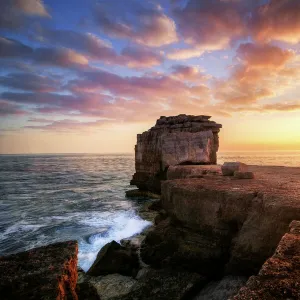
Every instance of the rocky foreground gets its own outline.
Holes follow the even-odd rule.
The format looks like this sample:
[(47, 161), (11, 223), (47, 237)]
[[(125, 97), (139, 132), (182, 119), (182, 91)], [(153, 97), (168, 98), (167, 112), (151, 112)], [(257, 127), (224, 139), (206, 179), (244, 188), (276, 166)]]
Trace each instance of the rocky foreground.
[[(69, 242), (53, 245), (6, 257), (0, 258), (0, 289), (1, 299), (73, 299), (136, 300), (229, 299), (300, 299), (300, 266), (299, 261), (300, 253), (299, 222), (293, 220), (300, 220), (300, 168), (250, 166), (246, 171), (255, 174), (255, 179), (242, 179), (238, 176), (224, 176), (220, 166), (200, 166), (176, 166), (168, 169), (167, 180), (163, 182), (161, 200), (153, 203), (141, 213), (145, 216), (154, 218), (154, 226), (142, 234), (122, 241), (121, 245), (115, 242), (107, 244), (99, 253), (96, 261), (87, 273), (76, 269), (77, 257), (77, 245), (73, 242)], [(245, 285), (245, 279), (250, 276), (248, 281)]]

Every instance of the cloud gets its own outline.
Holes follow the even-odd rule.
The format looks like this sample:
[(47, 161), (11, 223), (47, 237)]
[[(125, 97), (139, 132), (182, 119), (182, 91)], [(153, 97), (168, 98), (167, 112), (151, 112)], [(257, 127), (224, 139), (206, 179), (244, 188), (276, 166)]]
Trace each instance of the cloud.
[(228, 79), (215, 80), (214, 84), (215, 98), (228, 104), (234, 105), (247, 104), (253, 104), (265, 98), (270, 98), (281, 95), (288, 89), (299, 83), (300, 77), (300, 73), (297, 67), (294, 63), (297, 58), (296, 54), (291, 51), (282, 49), (278, 47), (265, 44), (263, 45), (257, 45), (250, 43), (241, 44), (237, 50), (237, 63), (233, 67), (230, 75)]
[(296, 44), (300, 42), (300, 2), (297, 0), (271, 0), (266, 4), (261, 6), (253, 12), (253, 17), (251, 21), (251, 32), (254, 39), (259, 42), (268, 42), (274, 40), (282, 41), (287, 43)]
[(111, 100), (111, 97), (106, 95), (87, 93), (89, 94), (69, 94), (69, 95), (54, 93), (40, 93), (38, 92), (24, 93), (5, 92), (1, 94), (1, 98), (6, 100), (12, 102), (23, 105), (34, 105), (36, 109), (32, 109), (38, 112), (48, 114), (53, 114), (80, 115), (80, 114), (88, 116), (102, 116), (104, 112), (105, 107), (110, 105), (109, 101)]
[(204, 50), (198, 49), (188, 48), (190, 49), (178, 49), (172, 50), (167, 53), (167, 57), (172, 60), (184, 60), (201, 56), (204, 52)]
[(41, 123), (52, 123), (53, 121), (53, 119), (37, 118), (32, 118), (28, 119), (28, 122)]
[(44, 92), (51, 92), (56, 91), (59, 89), (60, 83), (59, 81), (51, 78), (35, 74), (29, 73), (11, 73), (11, 74), (4, 76), (0, 76), (0, 85), (11, 88), (29, 91)]
[[(108, 72), (99, 70), (97, 71), (80, 72), (80, 79), (71, 80), (64, 88), (77, 92), (86, 92), (91, 91), (93, 92), (101, 90), (111, 93), (118, 96), (140, 98), (157, 98), (172, 97), (179, 94), (183, 97), (188, 97), (193, 96), (193, 90), (181, 80), (167, 75), (162, 75), (152, 76), (148, 75), (140, 76), (124, 77)], [(200, 97), (198, 90), (195, 96)]]
[(189, 0), (187, 4), (184, 8), (175, 8), (173, 11), (179, 32), (186, 43), (194, 46), (199, 52), (204, 51), (217, 50), (226, 48), (230, 46), (232, 42), (243, 37), (247, 30), (245, 19), (247, 11), (245, 4), (245, 1), (231, 1), (213, 0), (209, 1)]
[(52, 65), (60, 67), (85, 66), (89, 65), (88, 64), (88, 59), (83, 55), (73, 50), (65, 48), (50, 48), (42, 47), (34, 49), (19, 42), (11, 39), (0, 37), (0, 58), (5, 59), (9, 59), (13, 58), (21, 60), (30, 61), (37, 64), (42, 65)]
[(0, 116), (3, 117), (14, 115), (14, 116), (19, 115), (23, 115), (27, 113), (26, 111), (21, 108), (22, 107), (16, 104), (12, 103), (11, 103), (7, 101), (3, 100), (0, 99)]
[(160, 6), (156, 5), (149, 6), (150, 3), (130, 0), (132, 1), (120, 2), (114, 5), (112, 2), (102, 1), (95, 10), (95, 20), (101, 31), (110, 36), (130, 40), (136, 43), (151, 47), (158, 47), (176, 42), (177, 40), (176, 25), (174, 21), (163, 12)]
[(91, 33), (85, 33), (68, 30), (51, 30), (39, 27), (34, 38), (35, 40), (52, 45), (69, 48), (78, 52), (84, 55), (91, 61), (100, 61), (106, 64), (113, 65), (120, 65), (127, 66), (131, 68), (135, 68), (150, 67), (161, 64), (163, 57), (161, 53), (150, 50), (145, 47), (137, 46), (125, 46), (119, 55), (110, 43)]
[(62, 67), (81, 66), (87, 66), (88, 64), (88, 60), (85, 56), (78, 53), (73, 50), (64, 48), (39, 48), (34, 51), (32, 58), (36, 63), (37, 63), (41, 65), (54, 65)]
[(23, 56), (21, 57), (26, 57), (32, 54), (34, 50), (30, 47), (23, 44), (22, 43), (15, 40), (2, 37), (0, 37), (0, 57), (3, 58), (16, 57)]
[(163, 62), (163, 57), (161, 53), (157, 53), (149, 50), (145, 48), (138, 47), (134, 47), (130, 46), (132, 47), (126, 47), (122, 50), (121, 54), (117, 60), (122, 66), (122, 64), (132, 68), (150, 67), (154, 66), (159, 65)]
[(209, 79), (211, 77), (209, 76), (203, 72), (198, 68), (194, 66), (182, 65), (175, 65), (173, 66), (172, 67), (172, 71), (171, 76), (180, 80), (185, 80), (194, 82), (198, 82), (202, 81), (203, 82)]
[(93, 128), (105, 125), (108, 121), (106, 119), (105, 121), (101, 120), (86, 122), (84, 122), (72, 119), (62, 119), (64, 120), (51, 121), (51, 123), (50, 124), (42, 125), (32, 125), (24, 126), (24, 128), (29, 129), (41, 130), (45, 131), (66, 132), (77, 130), (83, 131), (86, 129)]
[(43, 17), (48, 17), (50, 16), (42, 1), (40, 0), (1, 0), (0, 7), (0, 28), (13, 29), (19, 29), (25, 26), (27, 21), (28, 17), (32, 16)]
[(288, 50), (284, 50), (278, 47), (270, 45), (259, 45), (251, 43), (246, 43), (240, 45), (237, 51), (237, 56), (247, 65), (251, 67), (275, 68), (279, 68), (285, 65), (289, 60), (295, 56), (295, 52)]

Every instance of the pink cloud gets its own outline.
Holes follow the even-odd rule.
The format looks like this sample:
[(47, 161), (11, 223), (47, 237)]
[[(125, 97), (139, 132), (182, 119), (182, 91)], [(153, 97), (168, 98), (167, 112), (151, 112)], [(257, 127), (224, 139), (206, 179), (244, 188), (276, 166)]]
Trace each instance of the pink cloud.
[(278, 47), (265, 44), (261, 45), (248, 43), (241, 44), (237, 50), (237, 55), (238, 63), (234, 65), (231, 73), (228, 79), (220, 80), (215, 80), (214, 89), (216, 98), (221, 101), (232, 105), (249, 104), (254, 104), (260, 100), (281, 95), (300, 81), (300, 73), (294, 62), (297, 57), (295, 53), (291, 51), (282, 49)]
[(172, 60), (184, 60), (192, 58), (199, 57), (205, 52), (203, 49), (192, 48), (189, 48), (185, 49), (176, 49), (172, 50), (167, 53), (167, 57)]
[(171, 73), (172, 77), (174, 77), (180, 80), (184, 80), (196, 82), (202, 82), (207, 81), (210, 77), (198, 68), (194, 66), (182, 65), (174, 65), (172, 68), (173, 72)]

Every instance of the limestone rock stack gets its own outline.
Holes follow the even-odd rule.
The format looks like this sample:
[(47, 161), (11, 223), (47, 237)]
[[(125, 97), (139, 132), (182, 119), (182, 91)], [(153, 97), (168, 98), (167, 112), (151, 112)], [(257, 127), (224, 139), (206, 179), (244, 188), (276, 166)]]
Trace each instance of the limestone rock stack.
[(202, 115), (195, 116), (180, 114), (182, 115), (167, 117), (163, 116), (158, 119), (154, 127), (143, 133), (137, 135), (137, 143), (135, 147), (135, 165), (136, 171), (131, 182), (132, 185), (136, 185), (140, 190), (148, 190), (156, 193), (160, 193), (160, 181), (166, 179), (166, 172), (169, 166), (188, 164), (217, 164), (217, 153), (219, 145), (219, 139), (218, 134), (222, 125), (210, 120), (211, 117)]

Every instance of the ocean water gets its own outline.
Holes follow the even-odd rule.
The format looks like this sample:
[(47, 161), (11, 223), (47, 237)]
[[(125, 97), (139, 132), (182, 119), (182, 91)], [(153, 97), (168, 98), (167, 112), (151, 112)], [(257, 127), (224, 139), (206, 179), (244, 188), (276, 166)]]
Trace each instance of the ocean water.
[(125, 191), (131, 188), (129, 182), (134, 170), (134, 157), (129, 155), (36, 155), (34, 156), (0, 156), (0, 255), (8, 254), (59, 241), (74, 239), (79, 241), (79, 264), (84, 270), (88, 269), (94, 260), (99, 249), (108, 242), (131, 236), (141, 231), (151, 223), (137, 216), (136, 211), (143, 202), (125, 198)]
[[(117, 241), (141, 232), (145, 228), (151, 224), (147, 221), (143, 220), (136, 214), (138, 209), (144, 201), (125, 198), (125, 191), (130, 188), (129, 182), (134, 171), (134, 155), (69, 155), (0, 155), (0, 255), (4, 255), (18, 252), (55, 242), (76, 239), (79, 243), (79, 264), (85, 271), (89, 268), (101, 247), (112, 240)], [(218, 153), (219, 163), (226, 161), (240, 161), (250, 164), (300, 166), (300, 151), (298, 152), (270, 152), (266, 153), (242, 152), (236, 152)]]

